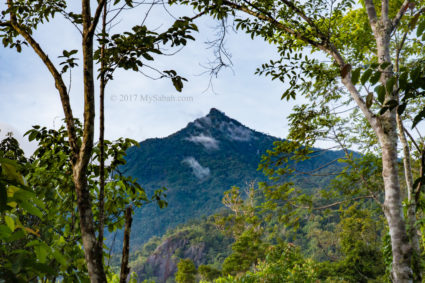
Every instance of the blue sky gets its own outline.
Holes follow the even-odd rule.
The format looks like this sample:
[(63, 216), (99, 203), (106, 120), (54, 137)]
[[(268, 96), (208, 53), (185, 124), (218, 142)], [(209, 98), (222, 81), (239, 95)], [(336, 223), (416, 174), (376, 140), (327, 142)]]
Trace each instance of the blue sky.
[[(212, 50), (207, 48), (206, 41), (214, 39), (217, 23), (208, 17), (196, 20), (200, 32), (195, 34), (196, 42), (191, 42), (181, 51), (173, 56), (158, 57), (153, 65), (162, 70), (173, 69), (189, 80), (185, 85), (182, 93), (178, 93), (168, 80), (152, 80), (139, 73), (128, 71), (115, 72), (114, 79), (108, 86), (106, 92), (106, 137), (111, 140), (120, 137), (128, 137), (141, 141), (147, 138), (167, 136), (186, 126), (188, 122), (207, 114), (211, 107), (216, 107), (231, 117), (256, 130), (283, 138), (287, 132), (286, 118), (295, 102), (280, 101), (280, 97), (285, 88), (281, 82), (272, 82), (270, 78), (254, 75), (255, 69), (265, 62), (278, 57), (275, 48), (259, 38), (253, 40), (247, 35), (241, 32), (228, 34), (225, 44), (232, 55), (233, 68), (222, 70), (218, 77), (213, 79), (214, 91), (207, 90), (210, 78), (208, 74), (200, 75), (206, 70), (202, 66), (214, 57)], [(21, 138), (22, 134), (36, 124), (49, 127), (57, 127), (63, 117), (60, 101), (52, 79), (46, 68), (30, 48), (26, 48), (19, 54), (10, 49), (0, 48), (0, 122), (1, 136), (12, 129), (23, 144), (24, 149), (31, 151), (34, 147)], [(79, 49), (80, 43), (79, 32), (59, 15), (49, 23), (40, 27), (35, 33), (34, 37), (57, 65), (63, 49)], [(72, 74), (71, 103), (75, 116), (81, 118), (83, 105), (82, 91), (81, 68), (75, 68)], [(114, 28), (113, 33), (128, 29), (142, 21), (146, 9), (142, 7), (121, 15), (119, 24)], [(162, 8), (158, 7), (153, 10), (147, 21), (148, 26), (163, 29), (169, 25), (171, 18), (164, 15)], [(154, 102), (141, 101), (141, 97), (150, 97), (161, 96), (188, 97), (192, 101)], [(193, 16), (193, 11), (186, 7), (171, 7), (172, 14)], [(127, 94), (137, 98), (138, 102), (120, 101)], [(79, 6), (73, 8), (79, 12)], [(68, 83), (68, 74), (64, 78)]]

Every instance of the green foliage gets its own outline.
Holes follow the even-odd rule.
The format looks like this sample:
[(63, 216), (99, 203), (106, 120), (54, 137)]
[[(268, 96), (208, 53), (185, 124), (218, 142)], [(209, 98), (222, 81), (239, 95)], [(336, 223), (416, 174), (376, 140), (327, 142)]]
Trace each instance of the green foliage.
[(382, 220), (374, 219), (372, 211), (354, 205), (343, 210), (342, 220), (338, 223), (339, 236), (339, 242), (342, 255), (341, 260), (334, 262), (323, 262), (320, 266), (320, 272), (319, 277), (323, 279), (342, 279), (348, 282), (379, 282), (388, 281), (385, 270), (384, 257), (381, 250), (382, 244), (382, 234), (383, 229)]
[(257, 265), (255, 271), (247, 273), (235, 282), (237, 282), (295, 282), (317, 282), (317, 265), (311, 260), (304, 258), (296, 247), (290, 244), (284, 244), (282, 243), (272, 247), (268, 250), (264, 261)]
[[(10, 10), (16, 14), (16, 22), (22, 27), (30, 31), (36, 29), (39, 25), (50, 21), (57, 13), (64, 13), (67, 6), (66, 1), (62, 0), (49, 0), (40, 2), (29, 0), (24, 1), (13, 1)], [(21, 52), (23, 46), (28, 45), (27, 42), (17, 38), (18, 34), (11, 25), (0, 25), (0, 37), (4, 46), (4, 47), (15, 48), (17, 52)], [(7, 14), (6, 9), (3, 9), (0, 15), (0, 22), (3, 22)]]
[[(39, 146), (30, 159), (26, 159), (16, 140), (10, 135), (0, 143), (0, 211), (2, 215), (0, 222), (0, 256), (0, 277), (8, 282), (28, 282), (35, 279), (46, 280), (61, 277), (66, 282), (86, 281), (88, 278), (78, 225), (75, 191), (71, 176), (70, 153), (66, 130), (61, 126), (58, 131), (35, 126), (27, 134), (30, 140), (38, 141)], [(125, 164), (125, 151), (136, 142), (128, 139), (120, 139), (114, 142), (105, 141), (105, 156), (110, 162), (106, 167), (106, 171), (109, 176), (105, 190), (105, 225), (112, 231), (123, 228), (124, 222), (124, 209), (129, 203), (137, 207), (155, 201), (160, 207), (165, 205), (163, 190), (158, 190), (149, 199), (142, 187), (131, 177), (122, 175), (118, 170), (118, 166)], [(88, 167), (88, 182), (94, 205), (93, 210), (96, 221), (98, 216), (97, 202), (99, 175), (99, 150), (96, 146), (93, 151), (92, 160)], [(77, 131), (81, 132), (81, 124), (75, 120)]]
[[(59, 276), (65, 276), (69, 270), (77, 267), (84, 273), (84, 267), (78, 265), (78, 256), (82, 257), (81, 248), (74, 246), (73, 251), (76, 261), (71, 263), (68, 251), (64, 253), (64, 249), (67, 245), (65, 239), (51, 227), (45, 225), (51, 213), (44, 195), (40, 195), (37, 189), (32, 186), (29, 180), (24, 179), (23, 174), (31, 171), (31, 164), (27, 162), (16, 140), (10, 135), (1, 143), (0, 162), (0, 188), (2, 192), (0, 198), (1, 205), (0, 210), (1, 214), (0, 227), (0, 278), (9, 282), (28, 282), (37, 278), (53, 278)], [(77, 276), (78, 270), (73, 272)]]
[(18, 141), (14, 138), (12, 133), (7, 133), (5, 138), (0, 142), (0, 155), (2, 158), (6, 158), (12, 160), (14, 160), (20, 163), (24, 163), (27, 161), (23, 151), (20, 147)]
[[(215, 225), (213, 217), (190, 221), (185, 224), (169, 230), (163, 237), (153, 237), (139, 249), (135, 249), (130, 258), (131, 262), (132, 270), (138, 273), (139, 278), (143, 280), (146, 279), (162, 278), (174, 275), (170, 272), (165, 275), (161, 273), (161, 265), (152, 265), (159, 259), (163, 262), (172, 262), (177, 264), (179, 260), (189, 257), (201, 268), (199, 269), (205, 271), (204, 276), (215, 276), (216, 272), (220, 270), (223, 261), (231, 252), (231, 246), (233, 239), (224, 233)], [(112, 265), (119, 265), (119, 259), (114, 257)], [(153, 262), (149, 261), (155, 259)]]
[(178, 264), (178, 270), (175, 276), (175, 279), (177, 283), (195, 283), (195, 276), (197, 272), (196, 268), (192, 260), (188, 259), (181, 259)]
[(244, 231), (232, 246), (232, 252), (229, 257), (226, 258), (223, 263), (223, 273), (226, 274), (235, 275), (242, 272), (246, 272), (260, 260), (264, 258), (264, 254), (266, 245), (262, 242), (259, 233), (253, 229), (248, 230)]
[[(176, 20), (171, 27), (161, 33), (149, 30), (145, 24), (133, 26), (131, 31), (113, 35), (105, 34), (100, 34), (99, 41), (100, 45), (105, 45), (104, 51), (99, 47), (94, 53), (94, 59), (104, 64), (104, 69), (99, 71), (103, 72), (107, 80), (113, 79), (113, 73), (117, 67), (126, 70), (140, 71), (144, 67), (152, 68), (148, 62), (153, 61), (155, 55), (164, 55), (163, 50), (167, 46), (168, 48), (185, 46), (188, 40), (195, 40), (191, 33), (198, 31), (197, 27), (190, 18), (183, 17)], [(183, 87), (183, 82), (188, 80), (178, 75), (175, 70), (170, 70), (158, 71), (160, 78), (169, 78), (177, 91), (181, 92)]]
[[(237, 121), (226, 116), (218, 110), (213, 109), (206, 117), (196, 120), (180, 131), (166, 138), (158, 139), (151, 139), (141, 142), (139, 147), (133, 147), (128, 150), (126, 158), (127, 163), (121, 170), (138, 179), (148, 194), (160, 185), (167, 188), (167, 199), (170, 204), (166, 211), (161, 211), (150, 204), (135, 212), (135, 220), (132, 232), (132, 242), (135, 247), (140, 246), (153, 236), (162, 236), (167, 230), (198, 216), (214, 214), (223, 207), (222, 201), (223, 193), (233, 186), (241, 188), (241, 199), (246, 197), (243, 192), (252, 181), (259, 182), (266, 181), (267, 177), (257, 169), (262, 155), (273, 146), (273, 142), (284, 143), (278, 139), (249, 129), (245, 127)], [(322, 151), (318, 149), (312, 149), (316, 154), (307, 159), (301, 156), (302, 149), (300, 146), (298, 156), (303, 159), (297, 165), (300, 170), (307, 172), (344, 156), (342, 151)], [(298, 188), (303, 188), (303, 192), (312, 194), (317, 187), (326, 187), (329, 183), (333, 176), (311, 176), (303, 174), (299, 174), (291, 179)], [(202, 166), (210, 168), (210, 176), (200, 179), (195, 176), (191, 168), (181, 161), (189, 156), (194, 157)], [(190, 137), (204, 134), (207, 130), (217, 141), (219, 149), (207, 149), (203, 145), (189, 141)], [(232, 140), (226, 129), (226, 125), (249, 131), (252, 138), (248, 141)], [(335, 162), (318, 173), (332, 173), (341, 170), (342, 164)], [(242, 215), (238, 215), (234, 220), (226, 222), (234, 228), (240, 227), (240, 220)], [(234, 218), (234, 215), (227, 214), (222, 216)], [(116, 242), (120, 239), (118, 234)], [(276, 151), (277, 156), (281, 151)], [(211, 125), (207, 123), (210, 119)], [(202, 124), (202, 128), (197, 127)], [(112, 239), (111, 234), (108, 239)]]
[[(140, 147), (133, 147), (128, 149), (126, 157), (127, 164), (120, 170), (126, 174), (137, 179), (149, 195), (158, 187), (167, 187), (167, 200), (170, 205), (162, 211), (151, 205), (147, 205), (135, 211), (134, 223), (132, 231), (132, 242), (135, 247), (140, 246), (154, 236), (162, 236), (167, 230), (196, 217), (212, 215), (224, 206), (221, 202), (224, 192), (233, 186), (246, 187), (246, 182), (254, 180), (265, 180), (264, 174), (256, 170), (262, 155), (272, 144), (277, 139), (258, 132), (252, 131), (252, 139), (248, 142), (237, 141), (230, 139), (227, 132), (220, 130), (219, 125), (232, 125), (251, 131), (238, 122), (216, 110), (207, 116), (211, 119), (212, 126), (205, 125), (204, 129), (199, 128), (195, 125), (196, 121), (191, 123), (184, 129), (166, 138), (156, 139), (149, 139), (140, 143)], [(218, 142), (219, 150), (207, 150), (203, 145), (189, 141), (189, 137), (199, 135), (208, 129)], [(182, 161), (189, 156), (195, 158), (202, 166), (210, 168), (210, 176), (200, 179), (195, 176), (192, 169)], [(120, 239), (118, 234), (116, 243)], [(228, 168), (235, 168), (233, 171)]]
[(221, 274), (220, 270), (217, 269), (208, 265), (200, 265), (198, 268), (198, 273), (200, 274), (201, 278), (201, 280), (210, 281), (212, 281), (220, 276)]

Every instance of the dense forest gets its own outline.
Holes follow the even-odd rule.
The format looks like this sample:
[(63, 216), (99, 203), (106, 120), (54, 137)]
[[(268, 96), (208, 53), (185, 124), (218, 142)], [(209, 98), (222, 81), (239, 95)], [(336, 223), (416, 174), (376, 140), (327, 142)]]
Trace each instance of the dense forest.
[[(0, 143), (0, 282), (366, 282), (425, 282), (425, 197), (425, 141), (423, 135), (425, 80), (425, 3), (420, 0), (323, 0), (301, 1), (198, 0), (142, 1), (81, 0), (80, 10), (66, 0), (4, 0), (0, 7), (0, 35), (3, 47), (22, 52), (23, 48), (31, 50), (47, 69), (59, 97), (64, 116), (63, 123), (58, 128), (35, 125), (25, 133), (25, 138), (37, 147), (33, 153), (24, 153), (14, 133), (7, 133)], [(148, 68), (157, 75), (151, 79), (167, 79), (179, 93), (188, 80), (175, 70), (155, 66), (156, 61), (174, 57), (199, 35), (196, 22), (206, 17), (218, 24), (215, 40), (208, 42), (215, 59), (207, 68), (212, 80), (232, 62), (224, 43), (229, 29), (248, 34), (254, 40), (262, 40), (276, 48), (278, 56), (259, 66), (255, 73), (282, 82), (282, 101), (295, 101), (293, 109), (287, 114), (288, 133), (284, 140), (249, 129), (216, 109), (171, 136), (139, 142), (125, 137), (112, 141), (105, 138), (106, 118), (105, 96), (117, 70), (142, 73)], [(47, 53), (36, 32), (54, 18), (62, 17), (77, 30), (81, 44), (79, 49), (60, 50), (59, 62)], [(171, 24), (150, 27), (145, 20), (154, 5), (164, 6), (164, 14), (176, 6), (192, 11), (189, 16), (174, 17)], [(146, 15), (144, 19), (124, 31), (114, 29), (131, 10)], [(82, 110), (71, 106), (70, 88), (78, 83), (81, 88)], [(82, 70), (81, 80), (72, 80), (72, 70)]]

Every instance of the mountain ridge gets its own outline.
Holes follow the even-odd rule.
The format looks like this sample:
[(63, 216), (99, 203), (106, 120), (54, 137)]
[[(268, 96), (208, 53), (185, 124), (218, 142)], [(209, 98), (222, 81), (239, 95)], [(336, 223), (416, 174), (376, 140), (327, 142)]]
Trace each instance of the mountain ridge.
[[(168, 207), (164, 209), (158, 209), (153, 202), (135, 211), (131, 238), (133, 247), (140, 246), (153, 236), (161, 236), (170, 228), (194, 218), (211, 215), (223, 206), (221, 202), (224, 191), (228, 190), (233, 186), (243, 187), (252, 182), (258, 182), (267, 180), (263, 173), (257, 170), (261, 157), (268, 149), (272, 149), (274, 142), (283, 140), (249, 128), (238, 121), (229, 117), (221, 111), (213, 107), (207, 115), (188, 123), (187, 126), (166, 137), (149, 139), (140, 142), (140, 147), (133, 147), (128, 150), (126, 158), (127, 164), (122, 168), (126, 175), (136, 178), (149, 195), (161, 187), (167, 188), (167, 197)], [(324, 164), (341, 153), (328, 151), (319, 162)], [(310, 163), (305, 161), (304, 166), (312, 167)]]

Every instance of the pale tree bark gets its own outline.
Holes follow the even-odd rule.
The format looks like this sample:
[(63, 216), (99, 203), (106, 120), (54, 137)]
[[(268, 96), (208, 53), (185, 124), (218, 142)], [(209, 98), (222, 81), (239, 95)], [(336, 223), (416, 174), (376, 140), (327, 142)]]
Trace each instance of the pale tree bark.
[(408, 232), (414, 254), (413, 255), (413, 268), (415, 272), (414, 274), (414, 278), (416, 282), (422, 282), (423, 272), (421, 268), (418, 260), (421, 254), (419, 237), (418, 234), (418, 228), (416, 222), (416, 208), (417, 206), (415, 196), (414, 186), (414, 182), (411, 165), (411, 160), (410, 147), (407, 140), (403, 123), (401, 117), (397, 113), (397, 125), (399, 137), (402, 146), (403, 152), (403, 161), (405, 181), (406, 182), (407, 196), (408, 203), (407, 210)]
[[(412, 282), (413, 278), (413, 272), (410, 265), (411, 261), (412, 246), (407, 233), (406, 228), (401, 201), (402, 200), (400, 183), (398, 177), (397, 144), (398, 139), (396, 121), (396, 109), (388, 110), (381, 116), (374, 116), (373, 120), (378, 120), (374, 123), (370, 123), (379, 141), (382, 152), (383, 177), (385, 194), (384, 211), (388, 224), (392, 247), (393, 263), (392, 277), (394, 282)], [(376, 40), (378, 63), (392, 62), (390, 55), (390, 45), (391, 33), (393, 29), (392, 23), (388, 16), (388, 1), (384, 0), (381, 1), (381, 19), (377, 18), (375, 7), (372, 0), (366, 0), (365, 3), (370, 24)], [(385, 69), (382, 73), (380, 80), (381, 84), (385, 86), (387, 81), (393, 76), (392, 64)], [(385, 96), (384, 104), (392, 100), (396, 100), (395, 92), (391, 93), (387, 92)], [(347, 76), (344, 83), (346, 85), (351, 83), (351, 77)], [(351, 89), (350, 93), (357, 95)]]
[[(256, 6), (250, 2), (246, 1), (246, 7), (228, 0), (223, 0), (223, 4), (270, 23), (277, 29), (293, 36), (329, 54), (341, 68), (342, 82), (349, 92), (353, 99), (367, 119), (377, 136), (382, 153), (383, 175), (385, 198), (383, 209), (388, 223), (392, 247), (393, 263), (392, 278), (394, 282), (413, 282), (413, 272), (411, 266), (412, 247), (407, 233), (405, 220), (403, 215), (401, 189), (398, 176), (397, 145), (398, 140), (396, 118), (396, 109), (386, 111), (383, 115), (377, 116), (369, 110), (359, 92), (351, 80), (351, 65), (347, 64), (335, 46), (328, 40), (328, 36), (320, 32), (313, 20), (297, 7), (294, 1), (282, 1), (291, 11), (310, 25), (312, 29), (317, 31), (316, 38), (306, 36), (289, 25), (285, 25), (282, 21), (275, 19), (272, 14)], [(369, 21), (376, 43), (378, 62), (382, 63), (386, 62), (391, 63), (390, 50), (390, 44), (391, 34), (397, 26), (406, 11), (410, 1), (406, 0), (393, 20), (389, 20), (389, 5), (388, 0), (381, 0), (381, 14), (379, 19), (373, 0), (364, 0), (365, 6)], [(380, 83), (385, 86), (388, 79), (393, 77), (393, 68), (391, 64), (381, 72)], [(387, 92), (384, 103), (396, 99), (396, 94)]]

